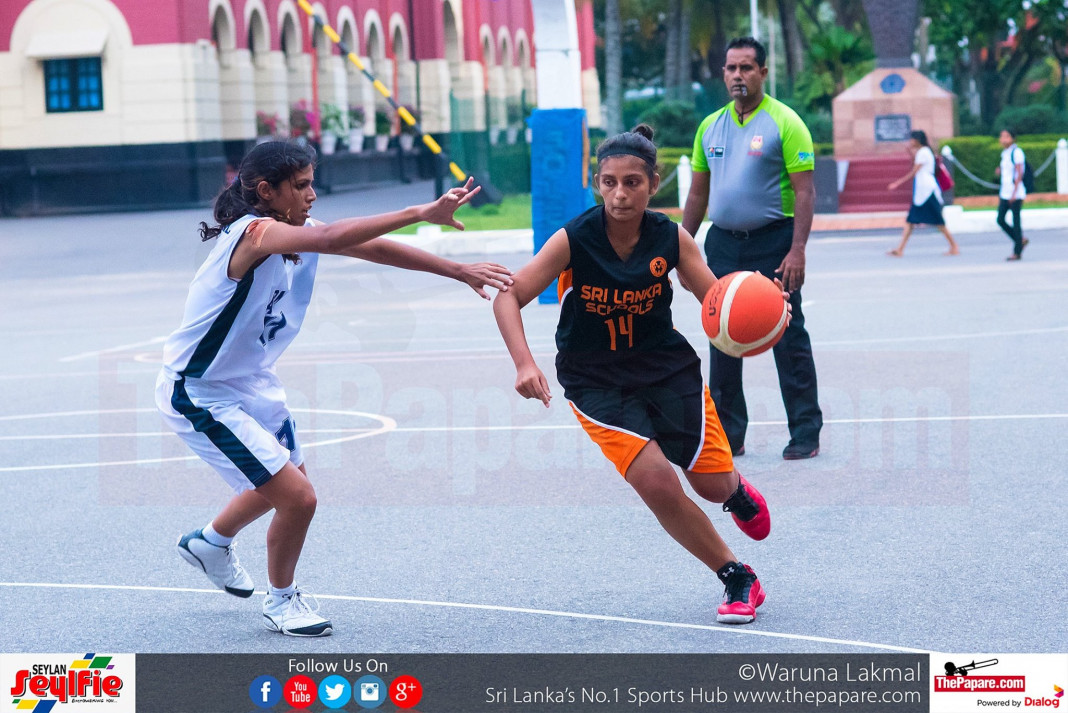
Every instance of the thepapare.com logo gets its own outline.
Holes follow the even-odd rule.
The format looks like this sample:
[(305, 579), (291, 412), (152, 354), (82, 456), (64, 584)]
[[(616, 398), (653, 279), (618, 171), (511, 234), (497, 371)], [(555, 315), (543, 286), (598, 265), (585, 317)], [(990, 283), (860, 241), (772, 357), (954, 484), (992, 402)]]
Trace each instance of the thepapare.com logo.
[[(128, 692), (127, 699), (132, 702), (132, 681), (125, 680), (132, 673), (132, 666), (120, 667), (115, 656), (87, 653), (83, 656), (71, 655), (10, 656), (6, 662), (4, 680), (9, 698), (10, 707), (4, 707), (4, 713), (11, 710), (44, 713), (54, 710), (93, 710), (108, 711), (126, 709), (123, 699), (124, 689)], [(12, 666), (12, 659), (19, 662)]]

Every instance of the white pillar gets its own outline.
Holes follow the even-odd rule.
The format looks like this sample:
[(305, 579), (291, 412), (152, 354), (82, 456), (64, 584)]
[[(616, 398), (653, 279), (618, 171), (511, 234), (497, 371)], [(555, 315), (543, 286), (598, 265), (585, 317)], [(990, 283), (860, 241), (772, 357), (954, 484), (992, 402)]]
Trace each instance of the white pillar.
[(538, 40), (536, 44), (536, 67), (538, 94), (538, 108), (543, 109), (578, 108), (583, 106), (581, 75), (581, 62), (578, 44), (577, 23), (574, 2), (555, 0), (551, 2), (543, 0), (531, 3)]
[(678, 163), (676, 176), (678, 192), (678, 207), (685, 207), (691, 184), (692, 178), (692, 170), (689, 157), (685, 155), (681, 155)]
[(1055, 164), (1056, 162), (1056, 189), (1058, 194), (1068, 194), (1068, 142), (1063, 137), (1057, 141)]

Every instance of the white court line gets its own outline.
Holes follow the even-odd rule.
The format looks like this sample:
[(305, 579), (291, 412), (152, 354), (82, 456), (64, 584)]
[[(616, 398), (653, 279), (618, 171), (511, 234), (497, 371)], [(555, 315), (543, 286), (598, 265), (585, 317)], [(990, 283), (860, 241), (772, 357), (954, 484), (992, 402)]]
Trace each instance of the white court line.
[[(278, 362), (280, 366), (302, 366), (322, 364), (388, 363), (406, 363), (430, 361), (502, 360), (508, 355), (504, 352), (484, 353), (460, 350), (449, 350), (418, 352), (376, 352), (356, 351), (349, 353), (302, 353), (300, 348), (291, 353), (296, 358), (284, 358)], [(910, 336), (839, 340), (814, 340), (813, 345), (818, 347), (879, 344), (931, 342), (1049, 334), (1068, 332), (1068, 326), (1057, 327), (920, 336)], [(29, 374), (10, 374), (0, 375), (0, 380), (50, 379), (56, 378), (99, 375), (100, 371), (82, 371)], [(143, 343), (65, 357), (59, 361), (69, 361), (158, 342), (164, 338), (159, 338)], [(134, 363), (157, 364), (162, 360), (159, 354), (142, 352), (131, 356)], [(547, 351), (552, 345), (531, 344), (536, 357), (555, 358), (555, 351)], [(303, 344), (304, 348), (334, 344), (334, 342)], [(807, 309), (817, 302), (805, 300), (801, 305)], [(157, 369), (147, 370), (130, 373), (157, 373)], [(349, 342), (335, 342), (342, 345)]]
[[(377, 429), (359, 430), (337, 438), (303, 444), (301, 448), (308, 449), (347, 442), (378, 435), (395, 429), (397, 425), (395, 420), (387, 416), (362, 412), (325, 409), (315, 409), (314, 413), (361, 417), (379, 421), (382, 425)], [(130, 460), (124, 461), (94, 462), (70, 464), (0, 467), (0, 472), (20, 472), (77, 469), (126, 465), (137, 465), (198, 460), (199, 456), (189, 456)], [(52, 417), (59, 416), (82, 415), (96, 413), (134, 413), (155, 412), (157, 409), (113, 409), (97, 411), (74, 411), (51, 414)], [(312, 409), (291, 408), (291, 412), (304, 413), (311, 413)], [(48, 418), (50, 414), (31, 414), (26, 418)], [(0, 420), (13, 420), (19, 417), (0, 417)]]
[[(11, 380), (17, 380), (21, 381), (29, 379), (50, 379), (72, 377), (101, 376), (102, 373), (100, 369), (95, 370), (60, 372), (46, 372), (26, 374), (4, 374), (0, 375), (0, 381)], [(159, 368), (147, 368), (145, 369), (134, 369), (124, 370), (124, 374), (159, 374)]]
[[(379, 417), (393, 424), (393, 429), (386, 426), (376, 429), (318, 429), (306, 432), (337, 433), (349, 433), (345, 437), (303, 444), (303, 448), (313, 448), (367, 438), (384, 433), (428, 433), (458, 431), (522, 431), (545, 430), (580, 430), (580, 425), (550, 424), (530, 426), (422, 426), (400, 427), (388, 415)], [(933, 423), (964, 421), (1044, 421), (1057, 418), (1068, 418), (1068, 413), (1019, 413), (1015, 414), (995, 414), (972, 416), (906, 416), (890, 418), (829, 418), (823, 422), (824, 426), (852, 424), (888, 424)], [(99, 462), (58, 464), (54, 465), (13, 465), (0, 468), (0, 473), (25, 473), (37, 471), (53, 471), (76, 470), (88, 468), (105, 468), (112, 465), (142, 465), (197, 460), (200, 456), (177, 456), (170, 458), (144, 458), (136, 460), (116, 460)], [(107, 438), (110, 433), (72, 435), (58, 434), (24, 438), (18, 437), (2, 437), (0, 441), (14, 441), (31, 439), (40, 440), (78, 438)], [(750, 421), (749, 426), (786, 426), (786, 421)], [(357, 414), (357, 411), (318, 411), (317, 413)], [(311, 412), (311, 409), (292, 409), (296, 411)], [(50, 414), (36, 414), (32, 417), (43, 417)], [(167, 433), (150, 433), (150, 435), (167, 435)], [(156, 409), (137, 409), (143, 411), (153, 411)], [(123, 435), (141, 435), (135, 433)]]
[(130, 349), (157, 344), (166, 341), (167, 337), (156, 337), (151, 339), (140, 342), (108, 348), (100, 350), (89, 351), (61, 358), (57, 361), (62, 362), (70, 362), (101, 355), (124, 351)]
[(813, 346), (822, 346), (860, 344), (889, 343), (936, 341), (981, 338), (1009, 336), (1018, 336), (1068, 332), (1068, 326), (1041, 328), (1019, 330), (966, 333), (954, 335), (919, 336), (893, 337), (827, 341), (813, 341)]
[[(307, 449), (357, 440), (389, 432), (409, 433), (444, 432), (555, 430), (580, 430), (580, 425), (546, 424), (525, 426), (409, 427), (399, 427), (393, 419), (383, 416), (358, 412), (322, 410), (314, 412), (348, 415), (360, 415), (378, 419), (385, 425), (378, 429), (317, 429), (310, 432), (351, 434), (339, 438), (303, 444), (303, 448)], [(1033, 420), (1068, 419), (1068, 413), (1047, 414), (1018, 414), (951, 416), (830, 419), (823, 421), (825, 425), (932, 422)], [(132, 465), (142, 465), (196, 460), (198, 456), (177, 457), (49, 465), (0, 467), (0, 473), (44, 471)], [(56, 434), (23, 438), (17, 436), (1, 437), (0, 441), (6, 440), (47, 439), (105, 437), (112, 435), (128, 435), (137, 436), (142, 434), (80, 434), (72, 435)], [(786, 420), (774, 421), (752, 421), (749, 426), (776, 426), (787, 425)], [(147, 412), (155, 409), (120, 409), (100, 412)], [(33, 414), (24, 418), (44, 418), (58, 414)], [(86, 411), (82, 412), (68, 412), (59, 415), (76, 415), (98, 412)], [(291, 409), (298, 412), (312, 412), (312, 409)], [(8, 416), (0, 420), (11, 420), (19, 418)], [(152, 433), (148, 435), (168, 435)]]
[[(340, 601), (394, 604), (501, 612), (609, 622), (668, 628), (685, 629), (832, 644), (913, 653), (934, 653), (930, 650), (853, 640), (766, 631), (721, 625), (710, 625), (642, 619), (626, 617), (497, 605), (424, 600), (317, 594), (315, 598)], [(0, 586), (9, 587), (140, 591), (223, 594), (222, 590), (166, 587), (18, 582), (0, 582)], [(267, 594), (261, 590), (256, 594)]]

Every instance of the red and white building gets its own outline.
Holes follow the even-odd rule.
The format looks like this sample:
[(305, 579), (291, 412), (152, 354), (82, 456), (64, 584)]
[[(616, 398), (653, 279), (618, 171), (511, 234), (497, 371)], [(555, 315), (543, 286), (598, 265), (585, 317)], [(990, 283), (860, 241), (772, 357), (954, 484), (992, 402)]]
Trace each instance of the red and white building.
[[(121, 171), (131, 182), (123, 191), (155, 192), (155, 200), (133, 200), (131, 206), (201, 204), (213, 197), (229, 157), (240, 156), (257, 135), (257, 114), (287, 120), (291, 107), (300, 103), (363, 108), (366, 134), (375, 134), (374, 111), (388, 108), (386, 102), (354, 64), (343, 57), (293, 0), (3, 0), (0, 4), (0, 215), (91, 207), (64, 199), (39, 201), (40, 191), (53, 194), (65, 172), (82, 172), (81, 179)], [(418, 109), (424, 130), (435, 135), (503, 129), (518, 123), (522, 106), (536, 106), (534, 15), (530, 0), (316, 0), (312, 6), (401, 104)], [(592, 127), (600, 125), (599, 90), (594, 66), (592, 0), (574, 0), (578, 18), (584, 98)], [(29, 205), (24, 182), (37, 180), (38, 205)], [(104, 198), (95, 208), (123, 207), (123, 202)], [(175, 197), (160, 194), (176, 184)]]

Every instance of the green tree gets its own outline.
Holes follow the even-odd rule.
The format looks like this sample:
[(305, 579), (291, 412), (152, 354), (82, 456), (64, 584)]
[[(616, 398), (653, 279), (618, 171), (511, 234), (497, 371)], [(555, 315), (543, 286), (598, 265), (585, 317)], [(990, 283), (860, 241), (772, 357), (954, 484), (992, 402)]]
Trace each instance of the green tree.
[(940, 60), (953, 76), (954, 89), (960, 96), (968, 91), (970, 83), (974, 81), (979, 93), (981, 119), (989, 126), (1001, 109), (1005, 98), (1004, 92), (1007, 82), (1003, 70), (1011, 68), (1013, 48), (1003, 44), (1008, 36), (1011, 19), (1019, 26), (1025, 21), (1021, 0), (987, 0), (965, 3), (958, 0), (924, 0), (923, 13), (933, 19), (928, 30), (930, 42), (937, 48)]
[(870, 38), (852, 33), (836, 25), (810, 40), (806, 71), (796, 82), (796, 96), (810, 110), (830, 112), (832, 100), (854, 82), (858, 80), (874, 68), (874, 54)]
[(606, 106), (605, 129), (608, 135), (619, 133), (622, 129), (622, 24), (619, 4), (619, 0), (606, 0), (604, 29), (605, 45), (605, 78)]
[(1068, 23), (1068, 13), (1063, 0), (1033, 0), (1029, 3), (1028, 20), (1024, 26), (1025, 33), (1034, 37), (1039, 45), (1051, 59), (1055, 61), (1059, 70), (1050, 78), (1056, 89), (1054, 103), (1055, 110), (1062, 113), (1068, 106), (1068, 91), (1064, 79), (1068, 70), (1068, 32), (1065, 28)]

